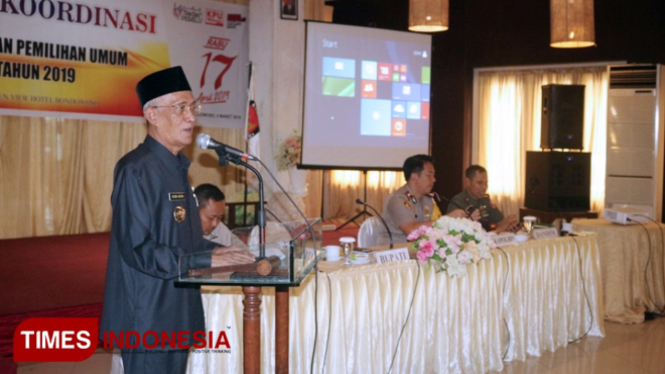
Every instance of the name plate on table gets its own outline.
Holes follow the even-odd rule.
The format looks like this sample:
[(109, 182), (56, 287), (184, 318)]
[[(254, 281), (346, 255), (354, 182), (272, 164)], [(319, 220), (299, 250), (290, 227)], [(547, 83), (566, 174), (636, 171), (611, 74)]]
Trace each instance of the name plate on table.
[(511, 233), (504, 233), (504, 234), (492, 236), (494, 241), (497, 246), (503, 246), (508, 245), (517, 244), (517, 242), (515, 238), (515, 234)]
[(549, 227), (551, 228), (535, 229), (532, 232), (532, 234), (535, 239), (539, 239), (554, 238), (559, 237), (559, 233), (557, 229), (553, 227)]
[(399, 261), (406, 260), (410, 260), (408, 249), (406, 248), (399, 248), (397, 249), (374, 252), (374, 255), (378, 264), (382, 264), (386, 263)]

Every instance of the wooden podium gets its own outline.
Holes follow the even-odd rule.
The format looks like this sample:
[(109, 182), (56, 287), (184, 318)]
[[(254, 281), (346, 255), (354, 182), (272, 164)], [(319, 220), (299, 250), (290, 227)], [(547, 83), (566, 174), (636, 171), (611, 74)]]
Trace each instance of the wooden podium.
[[(245, 297), (243, 301), (243, 373), (256, 374), (260, 373), (261, 345), (260, 310), (261, 299), (260, 298), (261, 287), (253, 286), (243, 286), (242, 290)], [(280, 374), (289, 372), (289, 287), (275, 287), (275, 372)]]
[[(265, 244), (266, 257), (269, 249), (283, 254), (281, 262), (273, 268), (272, 273), (264, 276), (243, 271), (231, 273), (220, 273), (212, 272), (218, 268), (199, 268), (194, 264), (209, 264), (210, 253), (198, 253), (188, 254), (180, 257), (180, 278), (176, 283), (184, 285), (240, 286), (244, 295), (243, 306), (243, 372), (247, 374), (259, 374), (261, 365), (261, 330), (260, 323), (261, 291), (262, 287), (275, 287), (275, 373), (289, 373), (289, 287), (298, 287), (315, 268), (319, 260), (325, 256), (325, 252), (321, 250), (322, 236), (322, 222), (319, 217), (310, 222), (282, 222), (281, 224), (292, 239), (288, 242), (270, 243)], [(249, 245), (249, 251), (256, 255), (259, 249), (258, 245)]]

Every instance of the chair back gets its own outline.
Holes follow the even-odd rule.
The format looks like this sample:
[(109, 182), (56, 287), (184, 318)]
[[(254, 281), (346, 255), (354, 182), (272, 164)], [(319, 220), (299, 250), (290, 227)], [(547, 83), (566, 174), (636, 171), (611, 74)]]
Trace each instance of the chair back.
[[(291, 240), (291, 236), (289, 232), (281, 223), (272, 221), (266, 221), (265, 242), (268, 243), (288, 242)], [(248, 245), (259, 245), (259, 226), (254, 226), (249, 236)]]
[(358, 232), (358, 247), (363, 248), (373, 247), (379, 245), (385, 244), (382, 239), (386, 234), (386, 230), (380, 218), (375, 216), (373, 216), (366, 219), (361, 225)]
[(248, 245), (249, 239), (252, 232), (254, 228), (254, 226), (245, 226), (241, 227), (235, 227), (235, 228), (231, 230), (231, 233), (237, 237), (246, 245)]

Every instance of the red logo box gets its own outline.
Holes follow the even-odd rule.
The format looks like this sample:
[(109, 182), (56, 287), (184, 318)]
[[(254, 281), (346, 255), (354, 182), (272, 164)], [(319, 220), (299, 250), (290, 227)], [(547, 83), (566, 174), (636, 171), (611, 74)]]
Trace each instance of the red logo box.
[(21, 322), (14, 332), (13, 345), (13, 358), (15, 362), (76, 362), (85, 360), (91, 356), (97, 347), (98, 337), (98, 318), (31, 318)]

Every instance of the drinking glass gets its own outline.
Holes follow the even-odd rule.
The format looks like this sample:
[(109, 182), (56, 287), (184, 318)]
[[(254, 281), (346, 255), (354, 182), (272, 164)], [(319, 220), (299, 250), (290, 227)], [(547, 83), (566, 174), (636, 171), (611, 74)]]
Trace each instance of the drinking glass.
[(531, 234), (533, 227), (537, 220), (537, 218), (533, 216), (526, 216), (524, 217), (523, 218), (523, 225), (528, 234)]
[(349, 258), (354, 249), (355, 238), (351, 237), (342, 237), (338, 240), (340, 240), (340, 245), (343, 251), (345, 258), (345, 265), (350, 265), (350, 258)]

